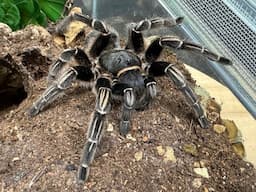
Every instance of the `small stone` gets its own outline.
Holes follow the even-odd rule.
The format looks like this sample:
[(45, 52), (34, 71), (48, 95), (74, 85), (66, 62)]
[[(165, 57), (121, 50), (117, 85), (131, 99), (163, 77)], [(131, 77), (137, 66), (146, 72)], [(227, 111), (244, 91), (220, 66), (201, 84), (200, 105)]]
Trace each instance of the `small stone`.
[(241, 173), (243, 173), (245, 170), (245, 168), (240, 168)]
[(208, 169), (206, 168), (194, 168), (194, 172), (199, 175), (205, 178), (210, 178), (209, 174), (208, 173)]
[(66, 183), (67, 186), (71, 186), (73, 182), (71, 178), (69, 178)]
[(143, 142), (146, 142), (150, 139), (146, 136), (143, 137)]
[(194, 162), (194, 166), (193, 164), (194, 168), (206, 167), (205, 166), (205, 162), (203, 161), (198, 161)]
[(192, 183), (192, 186), (198, 189), (199, 188), (201, 187), (202, 183), (202, 182), (201, 178), (195, 178)]
[(196, 161), (198, 162), (194, 162), (194, 165), (193, 163), (194, 168), (200, 168), (201, 166), (200, 167), (200, 162)]
[(226, 127), (223, 125), (219, 124), (215, 124), (213, 127), (214, 131), (219, 134), (223, 133), (224, 131), (225, 133)]
[(180, 123), (180, 119), (176, 116), (173, 117), (175, 117), (175, 121), (178, 123)]
[(175, 157), (173, 148), (172, 148), (168, 146), (166, 147), (166, 151), (164, 155), (164, 161), (166, 164), (169, 160), (170, 161), (175, 163), (176, 161), (176, 157)]
[(9, 35), (12, 31), (12, 30), (7, 24), (3, 23), (0, 22), (0, 30), (3, 36), (4, 35)]
[(14, 157), (12, 160), (12, 162), (20, 161), (20, 158), (18, 157)]
[(112, 132), (114, 129), (113, 125), (110, 123), (109, 123), (107, 127), (107, 131), (110, 132)]
[(108, 156), (108, 153), (106, 153), (101, 156), (106, 157)]
[(136, 141), (136, 138), (132, 137), (132, 135), (131, 134), (127, 134), (126, 138), (133, 141)]
[(136, 161), (140, 161), (143, 157), (143, 152), (141, 151), (137, 152), (136, 152), (134, 156), (136, 160)]
[(165, 149), (163, 149), (163, 146), (157, 146), (156, 148), (159, 155), (161, 155), (161, 156), (165, 154)]

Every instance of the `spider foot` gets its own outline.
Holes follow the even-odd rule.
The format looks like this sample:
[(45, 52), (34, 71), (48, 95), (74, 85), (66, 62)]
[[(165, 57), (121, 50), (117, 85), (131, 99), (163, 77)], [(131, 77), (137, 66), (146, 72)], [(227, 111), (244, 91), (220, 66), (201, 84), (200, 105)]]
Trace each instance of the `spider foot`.
[(78, 182), (79, 184), (83, 184), (88, 178), (89, 174), (89, 168), (90, 167), (81, 165), (78, 171)]
[(33, 106), (28, 109), (27, 112), (26, 112), (29, 117), (33, 117), (37, 115), (40, 111), (38, 108), (33, 105)]
[(119, 131), (122, 136), (125, 136), (129, 133), (130, 129), (130, 122), (128, 121), (121, 121), (120, 124)]
[(204, 116), (199, 117), (198, 120), (199, 123), (202, 128), (209, 128), (210, 124), (207, 118), (203, 115)]

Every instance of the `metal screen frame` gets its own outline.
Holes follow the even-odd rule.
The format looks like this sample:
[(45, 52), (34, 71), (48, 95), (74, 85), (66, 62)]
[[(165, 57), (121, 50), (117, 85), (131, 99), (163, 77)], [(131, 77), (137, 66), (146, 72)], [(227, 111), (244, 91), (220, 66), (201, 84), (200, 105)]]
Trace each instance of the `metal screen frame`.
[(233, 61), (233, 66), (224, 67), (209, 61), (211, 67), (218, 75), (219, 81), (226, 85), (243, 104), (252, 115), (256, 118), (256, 16), (256, 3), (252, 2), (249, 0), (243, 2), (236, 0), (159, 0), (163, 7), (174, 17), (181, 16), (185, 16), (185, 20), (182, 26), (183, 30), (190, 36), (192, 40), (200, 43), (212, 50), (226, 56)]

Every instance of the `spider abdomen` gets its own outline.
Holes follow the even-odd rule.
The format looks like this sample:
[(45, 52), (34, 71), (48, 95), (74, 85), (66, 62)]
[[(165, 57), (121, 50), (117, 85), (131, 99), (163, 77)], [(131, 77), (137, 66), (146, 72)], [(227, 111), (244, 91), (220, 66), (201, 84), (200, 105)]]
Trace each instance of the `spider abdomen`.
[(99, 63), (101, 67), (114, 75), (115, 75), (121, 70), (128, 67), (133, 66), (141, 66), (141, 62), (138, 56), (131, 52), (127, 50), (119, 49), (121, 50), (112, 50), (105, 52), (101, 55), (99, 59)]

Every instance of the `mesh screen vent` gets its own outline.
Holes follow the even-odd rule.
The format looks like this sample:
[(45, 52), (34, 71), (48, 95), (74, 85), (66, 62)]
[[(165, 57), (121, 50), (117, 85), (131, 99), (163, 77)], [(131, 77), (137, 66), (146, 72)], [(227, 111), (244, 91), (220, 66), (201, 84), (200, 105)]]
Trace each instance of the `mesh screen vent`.
[(240, 75), (250, 86), (255, 92), (256, 90), (256, 33), (243, 22), (222, 0), (199, 0), (182, 0), (178, 3), (182, 4), (191, 15), (195, 16), (195, 19), (204, 26), (205, 31), (213, 38), (217, 37), (229, 50), (232, 55), (232, 58), (236, 59), (234, 66)]

